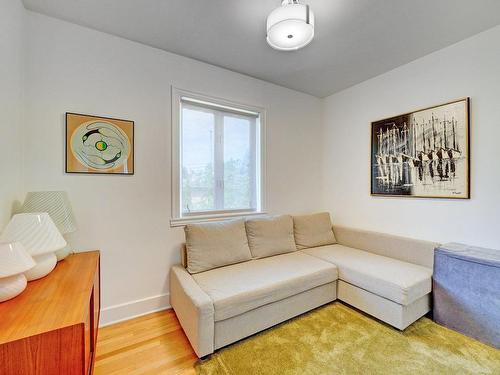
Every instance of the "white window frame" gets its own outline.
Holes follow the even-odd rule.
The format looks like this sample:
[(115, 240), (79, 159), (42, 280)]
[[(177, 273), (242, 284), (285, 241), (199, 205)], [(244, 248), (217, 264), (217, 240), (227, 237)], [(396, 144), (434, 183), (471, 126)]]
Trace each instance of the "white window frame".
[[(171, 190), (171, 227), (182, 226), (188, 223), (197, 222), (203, 222), (266, 214), (266, 157), (265, 159), (266, 110), (260, 107), (243, 104), (181, 89), (172, 86), (172, 121), (171, 144), (172, 155), (171, 176), (172, 183)], [(256, 124), (256, 134), (257, 148), (255, 165), (256, 171), (257, 185), (255, 193), (256, 195), (256, 208), (251, 210), (224, 210), (212, 211), (183, 214), (181, 203), (181, 155), (182, 142), (181, 137), (181, 106), (183, 101), (190, 101), (194, 104), (206, 104), (212, 107), (220, 107), (222, 110), (231, 111), (242, 114), (246, 113), (258, 114), (258, 120)]]

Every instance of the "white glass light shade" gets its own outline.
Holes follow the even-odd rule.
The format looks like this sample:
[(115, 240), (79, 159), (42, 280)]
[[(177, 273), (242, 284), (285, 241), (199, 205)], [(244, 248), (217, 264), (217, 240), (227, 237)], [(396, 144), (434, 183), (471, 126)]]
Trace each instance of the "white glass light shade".
[(9, 242), (20, 242), (31, 256), (35, 256), (52, 253), (65, 247), (67, 243), (66, 242), (50, 217), (48, 213), (23, 213), (14, 215), (0, 237), (0, 241)]
[(297, 50), (305, 46), (311, 42), (314, 36), (314, 15), (308, 5), (301, 4), (294, 0), (284, 0), (281, 7), (274, 10), (267, 18), (267, 42), (274, 49), (286, 51)]
[(69, 201), (67, 193), (64, 191), (41, 191), (39, 192), (29, 192), (22, 206), (19, 211), (21, 213), (28, 213), (47, 212), (56, 225), (59, 230), (62, 234), (66, 234), (76, 231), (76, 224), (70, 202)]
[(17, 242), (18, 243), (0, 243), (0, 302), (8, 300), (18, 295), (26, 288), (27, 280), (23, 273), (24, 272), (34, 267), (35, 263), (31, 256), (26, 252), (21, 244)]

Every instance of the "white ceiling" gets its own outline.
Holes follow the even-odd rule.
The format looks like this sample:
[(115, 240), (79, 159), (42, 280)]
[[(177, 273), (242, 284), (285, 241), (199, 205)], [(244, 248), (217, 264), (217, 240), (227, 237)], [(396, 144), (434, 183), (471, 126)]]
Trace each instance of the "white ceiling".
[(26, 8), (38, 12), (199, 60), (320, 97), (326, 96), (375, 76), (492, 27), (500, 23), (500, 0), (306, 0), (316, 15), (316, 36), (312, 43), (304, 49), (293, 52), (281, 52), (270, 49), (265, 40), (265, 24), (268, 13), (280, 4), (280, 0), (23, 0)]

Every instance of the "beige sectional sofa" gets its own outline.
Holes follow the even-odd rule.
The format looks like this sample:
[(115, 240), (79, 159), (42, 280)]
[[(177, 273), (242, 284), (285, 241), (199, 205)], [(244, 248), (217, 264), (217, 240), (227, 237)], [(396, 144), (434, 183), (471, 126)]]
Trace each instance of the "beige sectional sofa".
[(309, 215), (276, 217), (190, 225), (186, 226), (186, 244), (183, 254), (183, 264), (174, 266), (170, 273), (170, 300), (179, 320), (197, 355), (203, 357), (222, 347), (327, 303), (339, 299), (401, 330), (405, 328), (430, 310), (430, 301), (433, 255), (435, 243), (332, 225), (328, 213)]

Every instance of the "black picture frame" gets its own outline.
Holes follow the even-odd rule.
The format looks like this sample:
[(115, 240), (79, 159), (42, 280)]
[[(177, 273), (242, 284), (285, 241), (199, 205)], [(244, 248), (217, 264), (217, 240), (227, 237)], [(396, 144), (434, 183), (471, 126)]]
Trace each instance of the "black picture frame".
[[(376, 197), (440, 198), (445, 199), (471, 199), (470, 162), (471, 158), (470, 147), (470, 97), (460, 99), (371, 122), (370, 159), (370, 195)], [(450, 119), (434, 117), (434, 112), (445, 111), (447, 106), (463, 104), (463, 119)], [(439, 186), (443, 186), (452, 179), (452, 173), (456, 179), (456, 173), (463, 173), (461, 184), (466, 191), (454, 190), (450, 187), (449, 194), (439, 192)], [(423, 177), (427, 177), (429, 194), (411, 193), (416, 183), (411, 184), (417, 178), (421, 181)], [(428, 123), (411, 123), (417, 114), (422, 115), (429, 111), (432, 117)], [(464, 129), (457, 129), (462, 122)], [(392, 167), (396, 168), (396, 163), (399, 170), (395, 172)], [(436, 188), (431, 187), (435, 180)], [(457, 142), (457, 136), (462, 140)], [(459, 163), (460, 171), (457, 170)]]

